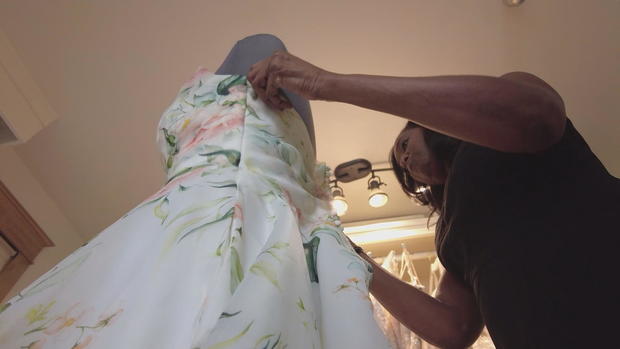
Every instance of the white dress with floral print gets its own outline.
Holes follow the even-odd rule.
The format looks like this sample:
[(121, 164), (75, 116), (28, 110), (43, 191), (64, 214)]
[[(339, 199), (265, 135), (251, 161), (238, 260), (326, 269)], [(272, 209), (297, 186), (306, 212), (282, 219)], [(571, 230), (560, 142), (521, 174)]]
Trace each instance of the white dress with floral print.
[(245, 76), (218, 75), (201, 68), (184, 86), (160, 120), (157, 137), (168, 181), (163, 187), (0, 307), (0, 349), (38, 348), (59, 349), (101, 348), (112, 349), (221, 349), (388, 348), (389, 344), (375, 322), (368, 296), (369, 266), (353, 252), (329, 206), (329, 168), (316, 162), (308, 133), (301, 117), (292, 109), (281, 111), (272, 110), (257, 98)]

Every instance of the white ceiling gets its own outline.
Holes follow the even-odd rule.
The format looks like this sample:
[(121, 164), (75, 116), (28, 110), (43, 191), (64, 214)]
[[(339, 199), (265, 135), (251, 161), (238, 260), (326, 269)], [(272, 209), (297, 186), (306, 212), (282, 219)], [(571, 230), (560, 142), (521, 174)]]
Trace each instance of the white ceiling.
[[(283, 40), (291, 53), (334, 72), (413, 76), (460, 74), (498, 75), (513, 70), (529, 71), (544, 78), (563, 95), (570, 117), (608, 169), (619, 177), (620, 123), (619, 119), (620, 63), (620, 1), (600, 1), (527, 0), (520, 8), (503, 7), (501, 0), (467, 1), (428, 1), (424, 0), (378, 1), (127, 1), (79, 0), (35, 1), (7, 0), (0, 2), (0, 28), (4, 31), (61, 119), (15, 150), (81, 233), (89, 239), (161, 186), (164, 179), (154, 141), (157, 121), (183, 81), (200, 65), (215, 71), (236, 41), (254, 33), (273, 33)], [(361, 156), (376, 164), (387, 161), (387, 152), (405, 119), (338, 103), (312, 102), (319, 158), (332, 166)], [(344, 222), (422, 213), (426, 210), (412, 205), (400, 191), (391, 173), (380, 174), (388, 184), (390, 203), (382, 209), (371, 209), (366, 203), (366, 180), (343, 185), (351, 207)]]

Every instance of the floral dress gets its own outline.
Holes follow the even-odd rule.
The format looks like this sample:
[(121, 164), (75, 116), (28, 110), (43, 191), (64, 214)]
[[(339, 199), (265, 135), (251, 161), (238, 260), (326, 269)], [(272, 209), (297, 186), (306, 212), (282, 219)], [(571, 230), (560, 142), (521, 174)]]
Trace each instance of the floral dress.
[(202, 68), (180, 90), (176, 98), (161, 118), (156, 135), (168, 181), (163, 187), (43, 275), (0, 308), (0, 349), (160, 348), (165, 349), (219, 349), (388, 348), (389, 344), (374, 320), (368, 293), (369, 265), (354, 253), (329, 205), (329, 168), (316, 162), (308, 133), (300, 116), (292, 109), (281, 111), (272, 110), (259, 100), (244, 75), (216, 75)]

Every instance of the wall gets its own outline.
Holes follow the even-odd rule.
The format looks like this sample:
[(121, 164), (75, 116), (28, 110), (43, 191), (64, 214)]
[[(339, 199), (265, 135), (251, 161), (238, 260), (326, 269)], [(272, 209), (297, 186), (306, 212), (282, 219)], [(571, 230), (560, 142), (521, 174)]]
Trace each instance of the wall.
[(510, 62), (511, 70), (524, 70), (540, 76), (552, 85), (563, 97), (568, 115), (594, 152), (613, 175), (620, 178), (620, 158), (617, 153), (620, 148), (620, 123), (618, 117), (620, 113), (620, 104), (618, 100), (620, 89), (620, 20), (620, 1), (612, 0), (572, 1), (554, 0), (527, 1), (519, 8), (504, 12), (505, 19), (502, 23), (507, 42), (507, 62)]
[(11, 297), (28, 285), (62, 259), (85, 242), (60, 210), (55, 202), (45, 191), (12, 148), (8, 147), (0, 147), (0, 179), (37, 223), (50, 238), (56, 246), (44, 248), (35, 260), (33, 264), (29, 267), (6, 297), (5, 300)]

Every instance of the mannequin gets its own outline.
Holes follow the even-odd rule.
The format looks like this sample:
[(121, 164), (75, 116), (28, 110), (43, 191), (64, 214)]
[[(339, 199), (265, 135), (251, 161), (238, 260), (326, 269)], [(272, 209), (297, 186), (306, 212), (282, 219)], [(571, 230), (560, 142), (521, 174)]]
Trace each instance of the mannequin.
[[(228, 75), (246, 75), (253, 64), (271, 56), (274, 51), (278, 50), (282, 50), (286, 51), (286, 47), (280, 39), (273, 35), (269, 34), (256, 34), (245, 38), (237, 42), (231, 50), (220, 67), (216, 70), (215, 74)], [(312, 115), (309, 102), (304, 98), (283, 88), (283, 92), (289, 100), (297, 112), (302, 118), (307, 128), (313, 147), (316, 151), (315, 135)]]

